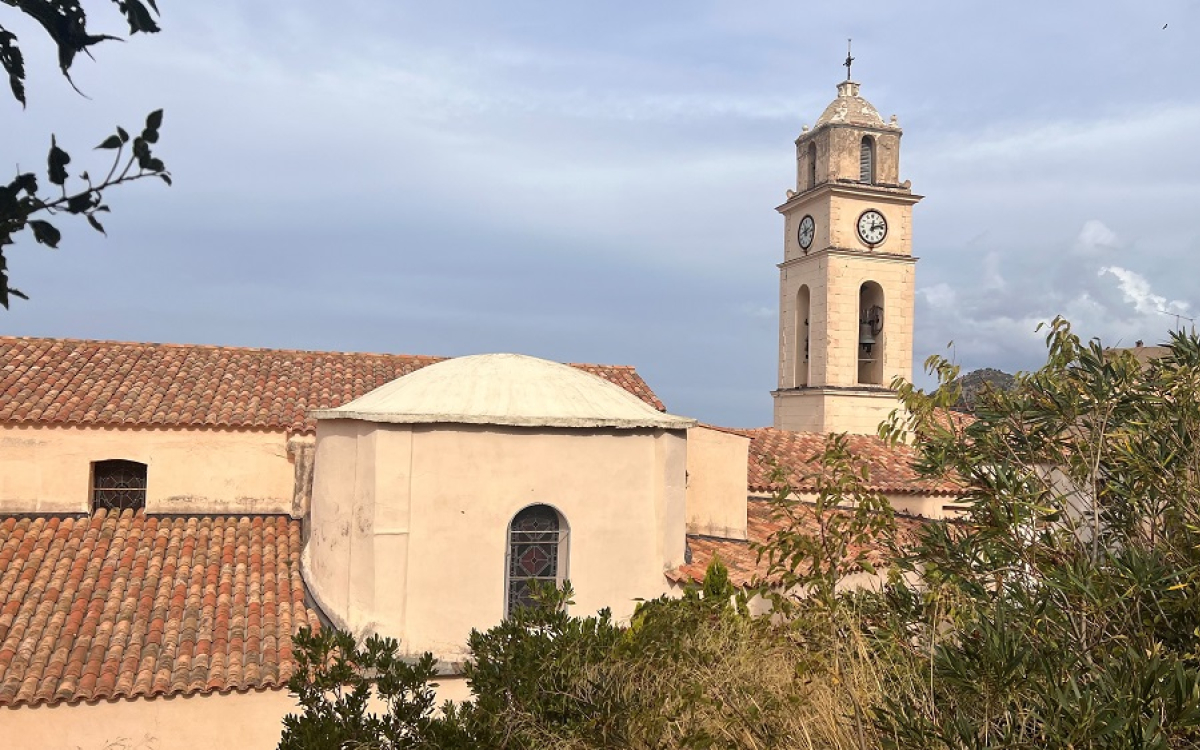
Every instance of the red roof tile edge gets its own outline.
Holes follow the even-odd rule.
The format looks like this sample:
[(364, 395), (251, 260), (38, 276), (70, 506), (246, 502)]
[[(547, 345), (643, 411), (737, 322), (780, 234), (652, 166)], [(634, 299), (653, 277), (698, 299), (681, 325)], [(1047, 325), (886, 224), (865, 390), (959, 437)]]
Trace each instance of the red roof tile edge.
[(299, 566), (301, 539), (299, 522), (282, 515), (242, 516), (147, 516), (143, 511), (99, 512), (90, 517), (0, 516), (0, 707), (41, 706), (282, 689), (295, 669), (290, 637), (301, 625), (320, 626), (316, 613), (309, 605)]
[[(146, 427), (186, 429), (285, 431), (291, 434), (312, 434), (316, 426), (308, 416), (309, 410), (339, 406), (405, 374), (445, 359), (436, 356), (299, 350), (0, 336), (0, 423), (47, 426)], [(631, 365), (570, 364), (574, 367), (609, 380), (662, 412), (666, 408)]]

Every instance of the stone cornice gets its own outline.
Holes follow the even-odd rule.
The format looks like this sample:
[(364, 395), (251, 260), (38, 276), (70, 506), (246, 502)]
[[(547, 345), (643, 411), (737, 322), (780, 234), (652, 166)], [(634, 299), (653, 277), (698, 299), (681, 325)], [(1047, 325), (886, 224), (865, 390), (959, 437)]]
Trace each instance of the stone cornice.
[(824, 195), (865, 199), (897, 205), (914, 205), (925, 197), (911, 192), (907, 187), (887, 185), (869, 185), (853, 182), (826, 182), (792, 196), (784, 203), (775, 208), (779, 213), (788, 213), (799, 205)]
[(823, 248), (788, 260), (776, 265), (781, 269), (800, 264), (802, 262), (825, 256), (858, 257), (881, 261), (908, 264), (914, 264), (920, 259), (916, 256), (890, 253), (850, 248), (832, 247)]

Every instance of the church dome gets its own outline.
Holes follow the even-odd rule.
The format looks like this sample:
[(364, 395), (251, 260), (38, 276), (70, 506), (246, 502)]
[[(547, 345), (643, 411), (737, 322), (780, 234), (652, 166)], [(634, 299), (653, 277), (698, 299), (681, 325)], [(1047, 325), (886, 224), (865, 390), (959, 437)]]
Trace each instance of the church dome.
[(889, 127), (874, 107), (866, 100), (859, 95), (859, 84), (851, 81), (843, 81), (838, 86), (838, 96), (828, 106), (815, 123), (814, 129), (829, 124), (840, 124), (878, 128)]
[(349, 419), (388, 423), (436, 423), (481, 424), (532, 427), (591, 427), (685, 429), (696, 424), (695, 420), (662, 413), (622, 388), (599, 377), (567, 365), (519, 354), (485, 354), (453, 358), (414, 371), (339, 407), (311, 411), (314, 419)]

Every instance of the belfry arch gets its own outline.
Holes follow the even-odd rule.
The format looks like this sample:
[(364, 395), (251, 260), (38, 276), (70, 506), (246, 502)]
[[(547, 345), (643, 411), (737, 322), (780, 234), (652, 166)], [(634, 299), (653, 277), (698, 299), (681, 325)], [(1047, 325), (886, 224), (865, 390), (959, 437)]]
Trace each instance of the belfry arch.
[(807, 285), (801, 285), (796, 296), (795, 346), (793, 386), (798, 387), (806, 387), (809, 383), (811, 290)]
[(885, 300), (883, 288), (875, 281), (867, 281), (860, 286), (858, 298), (859, 324), (859, 334), (857, 340), (857, 383), (865, 385), (882, 385), (885, 346), (884, 331), (885, 309)]

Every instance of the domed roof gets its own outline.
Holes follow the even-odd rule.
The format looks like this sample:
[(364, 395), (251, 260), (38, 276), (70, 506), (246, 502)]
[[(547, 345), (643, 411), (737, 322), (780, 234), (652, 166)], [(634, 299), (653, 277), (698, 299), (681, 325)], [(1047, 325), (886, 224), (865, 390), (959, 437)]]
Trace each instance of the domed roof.
[(591, 427), (684, 429), (695, 425), (695, 420), (662, 413), (620, 387), (601, 378), (567, 365), (519, 354), (483, 354), (450, 359), (416, 370), (337, 408), (311, 411), (314, 419), (350, 419), (389, 423), (438, 423), (483, 424), (534, 427)]
[(844, 81), (838, 85), (838, 96), (828, 106), (815, 123), (814, 129), (827, 124), (845, 124), (878, 128), (889, 127), (874, 107), (858, 94), (860, 84), (850, 81)]

